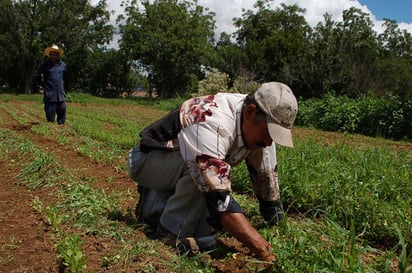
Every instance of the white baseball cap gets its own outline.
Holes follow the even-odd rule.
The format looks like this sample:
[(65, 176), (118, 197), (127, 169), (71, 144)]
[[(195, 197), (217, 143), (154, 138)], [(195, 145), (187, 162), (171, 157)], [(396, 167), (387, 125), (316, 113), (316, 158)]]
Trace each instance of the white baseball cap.
[(274, 142), (283, 146), (293, 147), (293, 143), (291, 129), (294, 123), (298, 109), (297, 101), (290, 87), (280, 82), (269, 82), (261, 85), (259, 89), (255, 92), (254, 97), (256, 102), (263, 112), (266, 113), (269, 133)]

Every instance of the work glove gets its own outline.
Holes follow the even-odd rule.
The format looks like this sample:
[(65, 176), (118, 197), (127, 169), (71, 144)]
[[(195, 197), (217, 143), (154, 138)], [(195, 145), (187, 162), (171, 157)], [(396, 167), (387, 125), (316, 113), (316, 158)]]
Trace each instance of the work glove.
[(260, 198), (258, 198), (260, 206), (260, 212), (266, 222), (271, 226), (276, 225), (284, 218), (283, 213), (283, 207), (281, 201), (265, 201)]

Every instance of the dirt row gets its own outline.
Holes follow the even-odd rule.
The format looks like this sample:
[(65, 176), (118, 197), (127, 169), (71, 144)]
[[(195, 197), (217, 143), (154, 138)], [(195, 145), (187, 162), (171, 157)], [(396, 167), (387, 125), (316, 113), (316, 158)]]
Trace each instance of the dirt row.
[[(57, 240), (53, 229), (31, 205), (35, 197), (44, 202), (44, 206), (53, 205), (58, 201), (56, 195), (57, 188), (49, 187), (32, 190), (20, 185), (17, 177), (21, 170), (7, 160), (1, 158), (0, 163), (1, 170), (0, 207), (0, 272), (63, 272), (63, 268), (56, 249)], [(33, 126), (38, 126), (42, 117), (34, 115), (33, 120), (27, 125), (22, 125), (0, 107), (1, 127), (14, 131), (22, 138), (30, 140), (34, 145), (47, 152), (52, 154), (67, 172), (76, 179), (93, 178), (93, 187), (105, 190), (107, 194), (123, 192), (129, 194), (131, 198), (122, 198), (122, 203), (118, 204), (121, 211), (133, 210), (138, 197), (135, 183), (129, 179), (125, 171), (119, 171), (114, 166), (102, 164), (82, 155), (73, 149), (76, 144), (66, 145), (61, 145), (52, 137), (42, 136), (31, 131)], [(84, 242), (83, 253), (87, 259), (87, 272), (139, 272), (140, 265), (151, 264), (161, 268), (170, 249), (166, 246), (161, 246), (155, 251), (166, 254), (155, 257), (138, 259), (131, 264), (111, 264), (106, 267), (102, 267), (102, 256), (114, 255), (119, 249), (119, 245), (111, 239), (86, 235), (81, 238)], [(221, 237), (223, 252), (220, 257), (211, 258), (209, 262), (214, 267), (216, 272), (249, 272), (246, 265), (249, 251), (240, 245), (237, 241), (230, 238)], [(150, 240), (142, 229), (135, 229), (131, 235), (141, 240)], [(15, 104), (15, 112), (24, 111), (24, 101)], [(236, 253), (236, 258), (228, 262), (226, 258), (231, 253)], [(127, 225), (127, 222), (119, 222), (120, 225)], [(126, 165), (126, 153), (123, 159)], [(166, 268), (163, 272), (170, 272)]]
[[(1, 246), (0, 253), (0, 272), (58, 272), (62, 270), (55, 247), (56, 241), (52, 228), (46, 223), (42, 217), (31, 205), (35, 197), (45, 202), (44, 206), (51, 205), (57, 201), (54, 193), (56, 189), (52, 187), (30, 190), (19, 184), (17, 177), (21, 170), (17, 168), (7, 160), (0, 159), (1, 178), (0, 199), (0, 242)], [(29, 140), (41, 149), (52, 154), (67, 172), (71, 175), (78, 178), (87, 177), (95, 178), (93, 186), (105, 190), (108, 194), (119, 191), (132, 193), (134, 198), (122, 199), (125, 203), (119, 205), (121, 209), (133, 208), (137, 199), (136, 186), (127, 176), (124, 172), (118, 171), (111, 166), (99, 164), (71, 149), (61, 145), (51, 138), (38, 135), (31, 131), (31, 127), (37, 124), (21, 125), (0, 108), (2, 119), (1, 127), (14, 131), (21, 137)], [(104, 270), (101, 266), (102, 256), (113, 252), (118, 247), (111, 241), (106, 239), (88, 236), (84, 248), (84, 254), (87, 258), (88, 271), (93, 270), (97, 272)], [(136, 230), (136, 235), (145, 238), (145, 234)], [(115, 268), (110, 268), (118, 273)], [(108, 179), (112, 182), (107, 183)]]

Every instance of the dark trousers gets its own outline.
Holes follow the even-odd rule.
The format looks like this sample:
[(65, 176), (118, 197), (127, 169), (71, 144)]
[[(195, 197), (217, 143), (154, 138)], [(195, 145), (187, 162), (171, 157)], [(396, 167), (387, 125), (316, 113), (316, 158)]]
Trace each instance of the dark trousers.
[(57, 102), (52, 102), (46, 101), (44, 103), (46, 118), (48, 122), (55, 122), (55, 118), (57, 113), (57, 123), (59, 124), (63, 124), (65, 123), (66, 113), (66, 103), (65, 101)]

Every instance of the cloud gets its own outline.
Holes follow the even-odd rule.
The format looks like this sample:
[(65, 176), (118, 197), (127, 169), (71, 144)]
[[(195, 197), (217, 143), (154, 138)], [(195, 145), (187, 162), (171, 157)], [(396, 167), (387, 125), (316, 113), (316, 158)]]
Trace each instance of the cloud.
[[(342, 20), (342, 14), (343, 10), (353, 7), (358, 8), (364, 12), (369, 13), (374, 24), (374, 30), (380, 33), (384, 30), (382, 26), (383, 21), (376, 20), (376, 16), (370, 11), (366, 5), (363, 5), (357, 0), (283, 0), (281, 1), (274, 1), (274, 8), (280, 6), (280, 3), (284, 3), (288, 5), (296, 4), (300, 7), (306, 10), (304, 16), (309, 25), (313, 27), (318, 23), (323, 21), (324, 14), (327, 13), (331, 15), (333, 20), (338, 22)], [(215, 18), (216, 22), (216, 37), (218, 38), (221, 32), (232, 33), (237, 30), (233, 25), (233, 18), (242, 16), (242, 10), (254, 10), (253, 6), (256, 0), (198, 0), (198, 4), (208, 8), (216, 14)], [(122, 0), (107, 1), (109, 10), (115, 10), (116, 12), (110, 21), (114, 24), (116, 17), (123, 12), (123, 8), (120, 7)], [(404, 29), (411, 33), (412, 33), (412, 23), (397, 22), (400, 29)], [(99, 0), (92, 0), (92, 3), (97, 3)]]
[[(366, 13), (370, 14), (371, 18), (374, 23), (375, 29), (378, 33), (381, 33), (383, 29), (381, 25), (384, 21), (377, 21), (376, 18), (366, 5), (362, 5), (359, 1), (355, 0), (286, 0), (282, 1), (275, 1), (274, 8), (279, 7), (281, 2), (290, 5), (295, 4), (306, 10), (304, 16), (309, 25), (313, 27), (318, 23), (323, 21), (324, 14), (327, 13), (331, 15), (334, 21), (342, 21), (342, 11), (350, 8), (351, 6), (359, 9)], [(242, 17), (242, 9), (249, 9), (253, 10), (253, 4), (257, 1), (253, 0), (198, 0), (198, 4), (209, 8), (216, 13), (217, 33), (224, 31), (228, 33), (233, 33), (236, 29), (233, 25), (233, 17)], [(412, 23), (398, 23), (400, 29), (405, 29), (412, 33)]]

